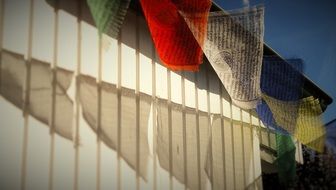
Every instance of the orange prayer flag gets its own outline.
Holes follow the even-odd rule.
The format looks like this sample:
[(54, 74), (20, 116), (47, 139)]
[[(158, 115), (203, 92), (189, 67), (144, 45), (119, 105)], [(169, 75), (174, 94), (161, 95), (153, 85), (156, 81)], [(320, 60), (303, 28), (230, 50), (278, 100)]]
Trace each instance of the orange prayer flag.
[(205, 16), (200, 19), (197, 17), (198, 21), (196, 22), (205, 23), (198, 25), (206, 29), (206, 24), (207, 14), (210, 10), (211, 4), (211, 0), (175, 0), (177, 1), (169, 0), (141, 0), (142, 8), (145, 16), (157, 51), (163, 63), (169, 68), (173, 70), (180, 70), (197, 71), (203, 59), (203, 54), (202, 49), (184, 19), (180, 14), (186, 14), (190, 15), (195, 14), (204, 14)]

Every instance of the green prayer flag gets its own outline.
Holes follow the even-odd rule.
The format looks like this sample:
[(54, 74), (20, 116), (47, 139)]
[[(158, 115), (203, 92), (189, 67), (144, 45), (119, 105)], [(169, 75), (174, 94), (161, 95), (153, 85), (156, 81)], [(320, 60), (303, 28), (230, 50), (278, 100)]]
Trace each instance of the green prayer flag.
[(277, 152), (278, 156), (277, 159), (278, 175), (280, 184), (287, 187), (291, 185), (294, 182), (296, 174), (296, 167), (295, 156), (296, 148), (291, 137), (291, 136), (284, 135), (276, 133)]
[(94, 20), (100, 35), (103, 33), (107, 33), (113, 37), (117, 37), (118, 35), (119, 29), (122, 24), (124, 18), (126, 14), (128, 6), (129, 6), (130, 0), (87, 0), (87, 2)]

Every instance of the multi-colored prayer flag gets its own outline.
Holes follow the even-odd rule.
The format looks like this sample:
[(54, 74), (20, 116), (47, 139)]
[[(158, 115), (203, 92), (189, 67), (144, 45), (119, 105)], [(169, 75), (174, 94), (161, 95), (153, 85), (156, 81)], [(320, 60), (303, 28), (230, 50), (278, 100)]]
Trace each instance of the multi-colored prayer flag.
[(322, 125), (320, 115), (322, 112), (318, 99), (311, 97), (301, 99), (304, 79), (300, 71), (302, 70), (303, 62), (299, 59), (291, 59), (286, 61), (276, 56), (264, 56), (261, 79), (261, 88), (263, 95), (263, 99), (257, 107), (257, 112), (260, 118), (265, 125), (267, 127), (283, 134), (290, 134), (297, 138), (302, 143), (316, 150), (322, 151), (324, 142), (324, 136), (325, 130)]

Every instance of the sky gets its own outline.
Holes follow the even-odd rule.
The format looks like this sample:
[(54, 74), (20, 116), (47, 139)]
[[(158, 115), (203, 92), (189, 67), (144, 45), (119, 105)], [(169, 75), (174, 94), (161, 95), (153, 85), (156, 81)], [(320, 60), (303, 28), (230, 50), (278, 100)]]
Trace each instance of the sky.
[(248, 2), (247, 0), (213, 0), (225, 10), (238, 9), (244, 7), (244, 3), (249, 3), (251, 6), (261, 4), (265, 5), (265, 34), (264, 39), (266, 44), (285, 58), (300, 58), (304, 60), (304, 74), (316, 84), (333, 99), (333, 103), (329, 106), (322, 116), (325, 123), (336, 118), (336, 40), (336, 1), (332, 0), (321, 0), (317, 1), (307, 0), (253, 0)]

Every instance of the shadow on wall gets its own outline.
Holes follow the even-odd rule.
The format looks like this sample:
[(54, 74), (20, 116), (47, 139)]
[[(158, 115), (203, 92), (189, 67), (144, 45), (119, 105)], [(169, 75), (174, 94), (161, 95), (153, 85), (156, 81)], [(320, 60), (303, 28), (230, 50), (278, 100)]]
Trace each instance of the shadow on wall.
[[(226, 186), (234, 185), (247, 186), (259, 186), (261, 182), (261, 177), (255, 176), (253, 144), (253, 131), (258, 127), (249, 123), (230, 119), (219, 114), (212, 114), (213, 120), (210, 128), (209, 113), (202, 111), (198, 111), (194, 108), (184, 107), (180, 104), (170, 103), (164, 99), (157, 98), (153, 101), (152, 96), (142, 93), (136, 95), (134, 90), (125, 88), (117, 89), (116, 85), (104, 82), (98, 86), (95, 78), (84, 75), (79, 75), (79, 98), (84, 118), (91, 128), (108, 147), (118, 152), (128, 165), (147, 182), (147, 168), (149, 155), (148, 128), (149, 117), (151, 108), (157, 107), (157, 155), (161, 166), (182, 183), (192, 189), (204, 189), (207, 177), (215, 188), (222, 189)], [(73, 102), (66, 92), (72, 80), (73, 72), (59, 68), (55, 69), (57, 81), (52, 83), (51, 79), (52, 71), (49, 63), (44, 62), (33, 59), (30, 64), (30, 70), (27, 70), (23, 56), (9, 51), (2, 50), (2, 63), (0, 92), (3, 97), (20, 109), (24, 109), (22, 105), (23, 89), (25, 83), (24, 72), (31, 72), (30, 95), (28, 113), (48, 127), (50, 120), (50, 112), (54, 112), (54, 129), (57, 134), (69, 140), (73, 137), (72, 125), (73, 113)], [(222, 162), (234, 155), (237, 167), (230, 165), (225, 166)], [(225, 134), (234, 134), (235, 138), (234, 145), (230, 138), (224, 138), (224, 128), (228, 130)], [(234, 146), (235, 151), (225, 151), (223, 147), (228, 145)], [(224, 173), (236, 172), (235, 178)], [(226, 184), (222, 181), (226, 174)], [(50, 101), (55, 95), (55, 102)]]

